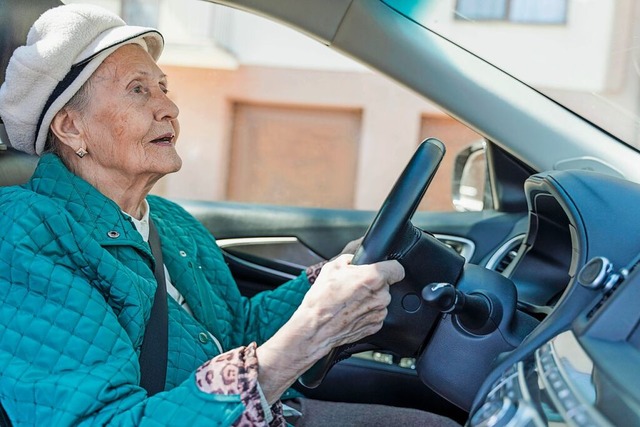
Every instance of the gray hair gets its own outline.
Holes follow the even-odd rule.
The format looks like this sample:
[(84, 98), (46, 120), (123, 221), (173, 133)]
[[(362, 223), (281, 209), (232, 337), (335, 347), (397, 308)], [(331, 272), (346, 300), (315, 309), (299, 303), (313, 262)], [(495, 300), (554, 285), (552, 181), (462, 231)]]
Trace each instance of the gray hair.
[[(67, 109), (80, 112), (88, 106), (90, 100), (91, 84), (91, 78), (89, 78), (65, 105), (62, 109)], [(46, 141), (43, 153), (52, 153), (58, 155), (63, 161), (65, 160), (61, 148), (62, 143), (51, 129), (49, 129), (47, 135)]]

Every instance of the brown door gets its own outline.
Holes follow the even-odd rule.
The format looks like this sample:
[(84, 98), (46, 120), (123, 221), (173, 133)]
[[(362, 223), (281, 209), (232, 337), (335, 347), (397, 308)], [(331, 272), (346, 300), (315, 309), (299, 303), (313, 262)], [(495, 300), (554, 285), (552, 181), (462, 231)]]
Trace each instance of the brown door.
[(235, 103), (233, 124), (227, 199), (235, 201), (318, 207), (353, 208), (361, 121), (361, 112), (356, 110), (298, 107)]

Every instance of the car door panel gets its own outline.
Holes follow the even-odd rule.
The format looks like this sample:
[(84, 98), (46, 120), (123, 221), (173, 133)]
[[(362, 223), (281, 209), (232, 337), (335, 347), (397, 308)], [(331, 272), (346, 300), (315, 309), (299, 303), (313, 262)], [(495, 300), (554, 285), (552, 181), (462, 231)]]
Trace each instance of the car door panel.
[[(250, 295), (257, 291), (269, 289), (295, 276), (306, 267), (331, 258), (340, 252), (347, 243), (362, 236), (375, 216), (375, 212), (261, 205), (223, 202), (202, 202), (182, 201), (182, 205), (202, 222), (205, 227), (215, 236), (243, 293)], [(431, 233), (464, 254), (471, 263), (479, 263), (511, 236), (523, 214), (505, 214), (494, 211), (477, 212), (419, 212), (414, 215), (413, 221), (415, 225)]]

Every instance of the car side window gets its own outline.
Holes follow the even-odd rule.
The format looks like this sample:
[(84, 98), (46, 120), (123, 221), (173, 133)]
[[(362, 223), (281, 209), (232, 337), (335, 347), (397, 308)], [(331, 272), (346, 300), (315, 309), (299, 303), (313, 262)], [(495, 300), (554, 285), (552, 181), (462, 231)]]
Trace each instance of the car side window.
[[(167, 43), (160, 64), (168, 76), (170, 94), (180, 109), (181, 133), (177, 148), (183, 159), (183, 168), (179, 173), (165, 177), (153, 190), (159, 195), (183, 199), (216, 200), (328, 208), (377, 210), (418, 144), (427, 137), (439, 137), (447, 146), (447, 154), (419, 209), (435, 211), (454, 211), (452, 180), (456, 154), (482, 137), (404, 87), (294, 30), (248, 13), (205, 2), (186, 3), (178, 0), (153, 0), (161, 6), (157, 15), (143, 15), (146, 20), (155, 20)], [(122, 0), (119, 12), (130, 14), (136, 10), (144, 12), (144, 1)]]

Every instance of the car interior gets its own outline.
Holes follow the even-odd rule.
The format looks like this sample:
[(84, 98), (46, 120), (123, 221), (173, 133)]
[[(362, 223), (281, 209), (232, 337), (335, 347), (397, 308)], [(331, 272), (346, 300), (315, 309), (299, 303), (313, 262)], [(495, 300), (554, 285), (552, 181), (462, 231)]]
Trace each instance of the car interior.
[[(397, 258), (407, 272), (405, 280), (393, 288), (388, 317), (382, 330), (361, 342), (333, 350), (301, 378), (295, 387), (308, 397), (324, 400), (384, 404), (430, 410), (470, 426), (571, 425), (640, 425), (640, 314), (636, 302), (640, 296), (640, 225), (635, 207), (640, 205), (640, 153), (531, 88), (408, 18), (399, 2), (360, 0), (313, 1), (309, 0), (226, 0), (217, 2), (283, 22), (401, 82), (482, 134), (492, 205), (489, 209), (453, 213), (416, 211), (448, 144), (430, 137), (420, 145), (377, 212), (179, 200), (215, 237), (242, 292), (248, 296), (274, 287), (295, 276), (304, 267), (335, 256), (347, 242), (365, 236), (353, 263), (364, 263)], [(11, 8), (0, 19), (0, 84), (11, 52), (25, 39), (27, 29), (42, 11), (60, 3), (56, 0), (25, 2), (10, 0)], [(14, 151), (0, 133), (0, 187), (27, 182), (38, 158)]]

